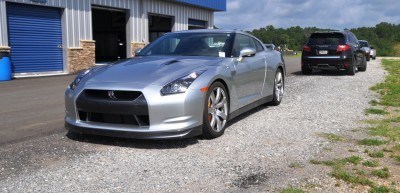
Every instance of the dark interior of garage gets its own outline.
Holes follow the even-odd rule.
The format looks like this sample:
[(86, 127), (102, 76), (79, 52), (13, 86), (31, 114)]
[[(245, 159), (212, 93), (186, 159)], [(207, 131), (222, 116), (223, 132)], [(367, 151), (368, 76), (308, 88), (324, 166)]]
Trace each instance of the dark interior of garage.
[(93, 38), (96, 42), (95, 44), (96, 48), (95, 52), (96, 58), (96, 63), (102, 63), (114, 61), (126, 58), (127, 51), (126, 42), (126, 32), (127, 16), (125, 10), (119, 10), (102, 8), (92, 8), (93, 32)]
[(151, 42), (153, 41), (164, 34), (172, 31), (173, 17), (164, 16), (156, 15), (149, 15), (149, 41)]

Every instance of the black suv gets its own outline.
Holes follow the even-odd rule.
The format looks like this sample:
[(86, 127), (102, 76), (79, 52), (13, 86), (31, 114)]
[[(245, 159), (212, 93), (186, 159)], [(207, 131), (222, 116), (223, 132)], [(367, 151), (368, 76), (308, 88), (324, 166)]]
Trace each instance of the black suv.
[(367, 65), (366, 59), (364, 51), (361, 47), (359, 42), (354, 34), (347, 30), (343, 31), (332, 31), (316, 32), (312, 33), (306, 44), (304, 45), (302, 53), (302, 73), (306, 75), (311, 74), (313, 69), (326, 70), (346, 70), (347, 75), (355, 75), (357, 67), (359, 71), (366, 71)]

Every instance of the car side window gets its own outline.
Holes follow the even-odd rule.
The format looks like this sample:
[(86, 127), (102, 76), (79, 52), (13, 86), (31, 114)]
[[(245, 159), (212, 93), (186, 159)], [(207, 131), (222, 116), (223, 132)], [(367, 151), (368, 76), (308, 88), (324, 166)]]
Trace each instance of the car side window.
[(265, 50), (264, 49), (260, 42), (253, 38), (253, 40), (255, 43), (257, 52), (261, 52)]
[(358, 42), (355, 38), (353, 34), (350, 33), (348, 36), (349, 36), (349, 42), (354, 45), (355, 44)]
[(234, 42), (234, 44), (232, 52), (233, 57), (239, 57), (240, 53), (240, 51), (244, 48), (252, 48), (256, 50), (257, 50), (255, 43), (251, 37), (241, 34), (236, 34)]

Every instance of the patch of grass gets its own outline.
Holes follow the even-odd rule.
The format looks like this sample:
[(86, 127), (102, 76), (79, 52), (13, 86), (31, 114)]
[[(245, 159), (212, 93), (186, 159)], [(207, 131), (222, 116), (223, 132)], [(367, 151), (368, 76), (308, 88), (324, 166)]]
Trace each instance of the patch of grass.
[(372, 187), (369, 192), (372, 193), (390, 193), (391, 191), (388, 187), (384, 186), (379, 186), (375, 187)]
[(370, 180), (364, 177), (360, 176), (358, 176), (352, 173), (345, 170), (341, 167), (335, 167), (332, 173), (330, 174), (334, 177), (338, 179), (340, 179), (349, 183), (356, 184), (372, 186), (375, 184)]
[(364, 139), (359, 141), (358, 140), (358, 144), (362, 145), (371, 146), (378, 146), (382, 145), (386, 143), (387, 142), (382, 140), (376, 139)]
[(326, 147), (322, 148), (326, 151), (330, 151), (328, 152), (332, 151), (332, 148)]
[(382, 150), (382, 151), (387, 152), (393, 152), (393, 150), (386, 147), (385, 146)]
[(384, 167), (386, 168), (375, 170), (372, 171), (371, 174), (380, 178), (388, 178), (389, 176), (389, 172), (388, 168)]
[(400, 152), (400, 144), (396, 144), (398, 145), (394, 145), (391, 149), (396, 152)]
[(383, 68), (389, 72), (389, 73), (384, 82), (383, 82), (372, 87), (371, 90), (372, 90), (376, 91), (382, 95), (380, 101), (380, 105), (387, 106), (399, 107), (400, 105), (400, 72), (399, 68), (400, 64), (400, 61), (392, 60), (383, 60), (382, 62)]
[(366, 161), (365, 161), (361, 164), (368, 167), (375, 167), (379, 166), (379, 162), (374, 160), (368, 160)]
[(395, 156), (395, 160), (399, 162), (400, 162), (400, 156)]
[(359, 156), (350, 156), (352, 157), (345, 158), (344, 161), (348, 163), (351, 163), (356, 165), (360, 163), (362, 160), (363, 159)]
[(382, 124), (372, 128), (371, 127), (368, 133), (371, 135), (376, 136), (381, 136), (386, 137), (393, 141), (395, 141), (399, 140), (400, 134), (400, 127), (393, 127), (389, 125), (391, 124)]
[(304, 167), (299, 163), (297, 162), (292, 162), (294, 163), (290, 163), (289, 166), (291, 168), (295, 168), (295, 169)]
[(367, 115), (371, 114), (384, 115), (389, 113), (385, 111), (385, 110), (373, 108), (369, 108), (365, 110), (365, 114)]
[(289, 188), (284, 189), (280, 192), (283, 193), (304, 193), (304, 192), (302, 189), (298, 188), (293, 188), (291, 187)]
[(373, 152), (369, 152), (368, 155), (373, 158), (383, 158), (384, 157), (384, 153), (381, 151), (375, 151)]
[(313, 164), (318, 165), (322, 164), (322, 161), (312, 159), (311, 161), (310, 159), (310, 163)]
[(320, 189), (322, 186), (322, 185), (311, 183), (307, 183), (305, 186), (306, 189), (311, 189), (319, 187)]
[(355, 169), (355, 172), (357, 175), (364, 176), (368, 173), (364, 170), (361, 170)]
[(331, 141), (343, 141), (344, 139), (344, 138), (338, 135), (331, 133), (323, 133), (319, 134), (320, 136), (325, 138)]
[(340, 165), (344, 165), (342, 164), (346, 163), (341, 160), (328, 160), (324, 161), (316, 160), (310, 160), (310, 163), (317, 165), (321, 165), (322, 164), (327, 166)]
[(372, 106), (376, 106), (380, 103), (378, 101), (374, 99), (375, 100), (372, 100), (368, 103)]

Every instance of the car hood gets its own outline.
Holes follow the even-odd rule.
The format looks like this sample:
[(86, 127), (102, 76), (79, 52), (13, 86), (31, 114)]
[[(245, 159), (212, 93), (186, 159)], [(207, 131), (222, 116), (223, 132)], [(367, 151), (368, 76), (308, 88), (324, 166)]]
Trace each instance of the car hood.
[(87, 83), (95, 83), (106, 82), (110, 83), (125, 82), (138, 83), (143, 85), (156, 84), (166, 84), (176, 79), (186, 75), (197, 69), (208, 69), (210, 66), (218, 64), (224, 58), (206, 57), (189, 57), (179, 56), (175, 57), (149, 56), (144, 57), (136, 57), (105, 66), (93, 72), (87, 80)]

